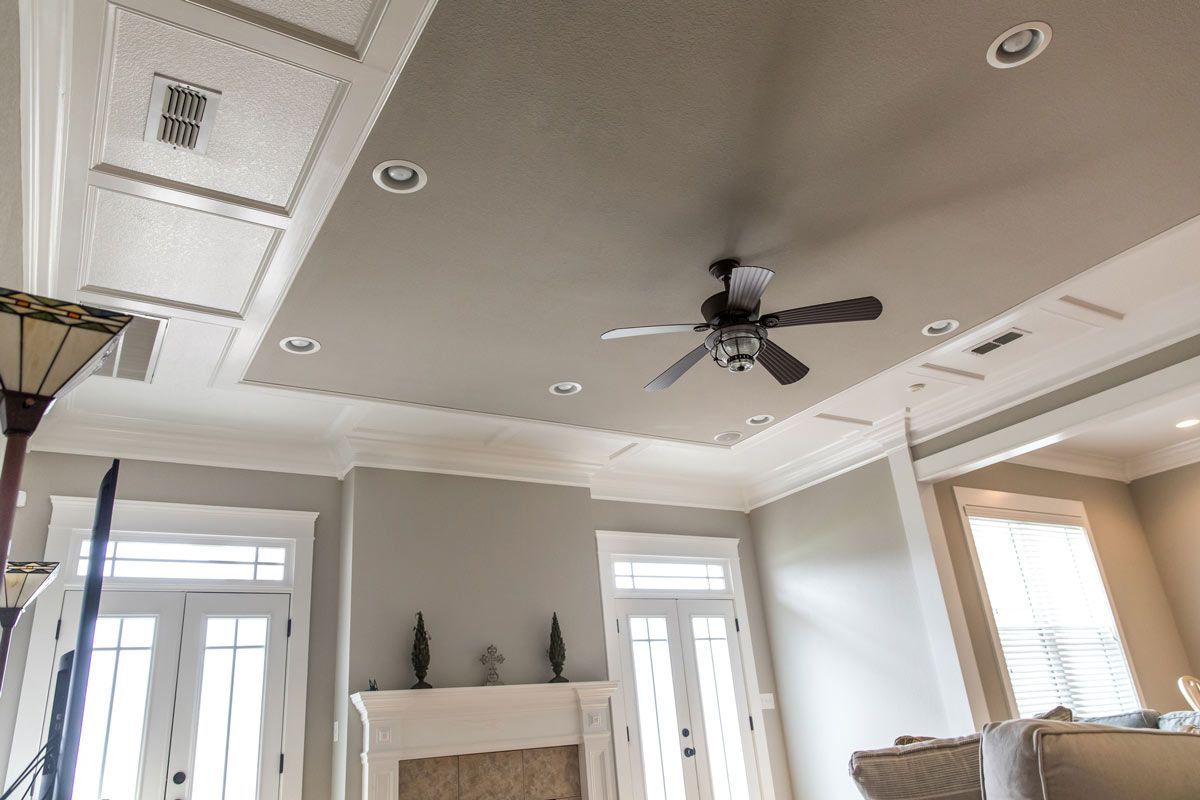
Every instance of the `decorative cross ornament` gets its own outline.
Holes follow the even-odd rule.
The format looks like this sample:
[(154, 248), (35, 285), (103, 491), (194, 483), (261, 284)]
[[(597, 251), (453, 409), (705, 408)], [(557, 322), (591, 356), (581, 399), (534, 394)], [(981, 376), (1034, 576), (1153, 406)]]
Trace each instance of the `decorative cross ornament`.
[(498, 673), (498, 666), (504, 663), (505, 657), (498, 650), (494, 644), (490, 644), (480, 659), (480, 663), (484, 665), (487, 670), (483, 686), (491, 686), (504, 685)]

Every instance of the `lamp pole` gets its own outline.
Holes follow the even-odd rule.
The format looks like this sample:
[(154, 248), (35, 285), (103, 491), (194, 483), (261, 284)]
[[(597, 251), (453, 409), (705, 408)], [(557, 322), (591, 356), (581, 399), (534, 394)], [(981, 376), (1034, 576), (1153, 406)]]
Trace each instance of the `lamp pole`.
[[(0, 393), (0, 421), (6, 441), (2, 472), (0, 476), (0, 576), (6, 574), (20, 484), (29, 439), (44, 415), (54, 401), (54, 398), (3, 389)], [(0, 665), (0, 679), (4, 669)]]

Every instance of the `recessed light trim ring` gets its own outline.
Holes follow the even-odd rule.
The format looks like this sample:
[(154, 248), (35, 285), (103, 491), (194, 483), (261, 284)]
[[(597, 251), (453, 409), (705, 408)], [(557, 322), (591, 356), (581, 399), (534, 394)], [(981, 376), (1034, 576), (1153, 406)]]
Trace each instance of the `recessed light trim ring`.
[(719, 444), (730, 445), (735, 443), (743, 438), (743, 433), (736, 431), (727, 431), (716, 434), (712, 439)]
[(768, 425), (774, 421), (775, 417), (769, 414), (759, 414), (747, 418), (746, 423), (748, 425), (758, 427)]
[(1176, 423), (1176, 427), (1180, 429), (1186, 429), (1200, 425), (1200, 419), (1194, 418), (1189, 418)]
[(960, 324), (958, 320), (952, 319), (942, 319), (926, 324), (921, 331), (923, 335), (933, 337), (943, 336), (952, 332), (958, 328)]
[(561, 381), (551, 384), (548, 388), (549, 393), (555, 396), (563, 397), (577, 394), (583, 389), (580, 383), (572, 381)]
[(299, 355), (310, 355), (318, 352), (321, 348), (321, 344), (316, 340), (309, 337), (301, 336), (287, 336), (280, 340), (279, 345), (281, 349), (290, 354)]
[(1027, 63), (1042, 53), (1048, 45), (1052, 36), (1052, 29), (1046, 22), (1032, 21), (1013, 26), (994, 39), (988, 50), (987, 57), (988, 64), (997, 69), (1010, 69)]
[(374, 181), (378, 186), (386, 191), (399, 194), (406, 194), (418, 191), (427, 184), (427, 175), (422, 167), (410, 161), (397, 159), (382, 162), (375, 167), (372, 174)]

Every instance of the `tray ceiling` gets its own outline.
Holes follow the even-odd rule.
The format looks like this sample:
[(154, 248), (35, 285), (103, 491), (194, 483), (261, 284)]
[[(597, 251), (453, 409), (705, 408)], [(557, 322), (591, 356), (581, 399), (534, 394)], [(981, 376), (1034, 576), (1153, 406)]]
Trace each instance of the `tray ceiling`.
[[(1200, 106), (1183, 101), (1200, 81), (1192, 33), (1200, 23), (1200, 8), (1173, 3), (1061, 2), (1052, 7), (1053, 43), (1039, 59), (1016, 70), (992, 70), (983, 58), (989, 41), (1021, 16), (1008, 2), (694, 4), (634, 6), (614, 15), (610, 3), (476, 2), (439, 4), (246, 374), (250, 381), (703, 442), (764, 412), (784, 419), (929, 347), (920, 326), (946, 316), (973, 325), (1199, 212), (1194, 132), (1200, 127)], [(806, 380), (781, 388), (761, 369), (733, 376), (703, 362), (665, 393), (643, 393), (643, 384), (698, 343), (698, 334), (600, 342), (599, 333), (614, 326), (697, 321), (699, 303), (719, 286), (706, 273), (707, 262), (727, 254), (777, 269), (763, 308), (775, 309), (874, 293), (885, 303), (880, 321), (777, 331), (772, 337), (813, 368)], [(411, 195), (384, 194), (370, 179), (373, 165), (393, 157), (414, 160), (430, 174), (426, 189)], [(312, 336), (324, 345), (314, 357), (288, 356), (276, 344), (290, 334)], [(549, 396), (547, 385), (565, 379), (582, 383), (585, 391), (568, 399)]]

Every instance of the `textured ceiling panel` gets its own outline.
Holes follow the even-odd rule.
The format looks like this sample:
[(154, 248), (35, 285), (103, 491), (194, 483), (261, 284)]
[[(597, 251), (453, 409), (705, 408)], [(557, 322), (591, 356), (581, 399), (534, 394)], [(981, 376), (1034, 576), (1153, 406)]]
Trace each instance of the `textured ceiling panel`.
[[(785, 418), (931, 346), (920, 326), (949, 316), (968, 328), (1200, 212), (1200, 159), (1196, 158), (1199, 4), (1164, 0), (1067, 0), (1031, 5), (1002, 0), (735, 2), (728, 0), (613, 5), (609, 0), (458, 0), (438, 5), (247, 374), (253, 380), (704, 442), (762, 412)], [(809, 376), (782, 388), (761, 368), (736, 376), (702, 361), (668, 391), (647, 394), (641, 386), (698, 344), (699, 336), (685, 333), (601, 342), (598, 335), (612, 327), (695, 322), (702, 299), (719, 289), (705, 266), (723, 255), (776, 269), (762, 307), (767, 311), (875, 293), (885, 306), (878, 322), (777, 329), (770, 337), (811, 367)], [(984, 59), (990, 41), (1007, 27), (1044, 14), (1055, 33), (1043, 55), (1018, 69), (993, 70)], [(371, 166), (392, 158), (411, 159), (428, 170), (428, 185), (413, 195), (387, 194), (371, 182)], [(320, 339), (322, 352), (298, 359), (270, 344), (293, 332)], [(581, 381), (580, 395), (551, 397), (550, 382)]]
[(306, 32), (310, 32), (337, 42), (352, 46), (356, 44), (376, 4), (375, 0), (283, 0), (199, 0), (205, 4), (256, 21), (278, 20), (285, 23), (284, 28), (293, 27)]
[[(101, 163), (276, 206), (288, 204), (338, 87), (337, 81), (288, 64), (161, 23), (121, 9), (117, 13), (108, 103), (104, 111)], [(143, 139), (154, 73), (221, 92), (217, 117), (204, 156)]]
[(84, 285), (106, 292), (129, 294), (180, 304), (237, 313), (244, 306), (275, 232), (270, 228), (106, 190), (95, 190)]

